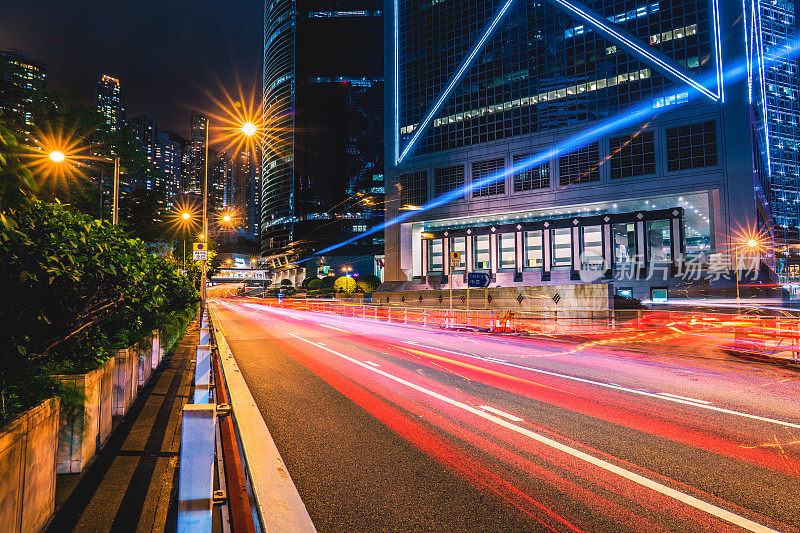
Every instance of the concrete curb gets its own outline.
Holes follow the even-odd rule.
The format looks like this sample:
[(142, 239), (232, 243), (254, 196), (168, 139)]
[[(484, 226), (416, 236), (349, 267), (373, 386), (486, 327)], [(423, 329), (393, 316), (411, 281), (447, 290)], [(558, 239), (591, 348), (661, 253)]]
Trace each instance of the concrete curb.
[(252, 486), (254, 502), (264, 531), (278, 531), (290, 533), (314, 533), (316, 530), (285, 465), (229, 347), (215, 311), (209, 304), (211, 320), (231, 406), (244, 459), (244, 465)]

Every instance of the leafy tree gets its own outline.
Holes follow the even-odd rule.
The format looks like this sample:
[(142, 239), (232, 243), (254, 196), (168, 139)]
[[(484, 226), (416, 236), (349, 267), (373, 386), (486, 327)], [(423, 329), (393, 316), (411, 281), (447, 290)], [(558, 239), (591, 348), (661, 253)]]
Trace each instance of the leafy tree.
[(381, 283), (380, 277), (373, 275), (365, 275), (359, 277), (356, 281), (357, 286), (365, 293), (370, 293), (374, 292)]
[(311, 278), (307, 286), (307, 290), (315, 291), (320, 289), (322, 285), (322, 280), (318, 278)]
[(2, 121), (3, 117), (0, 114), (0, 227), (9, 230), (15, 225), (13, 211), (27, 199), (27, 195), (36, 190), (36, 184), (31, 173), (22, 163), (20, 159), (20, 147), (14, 134)]
[(324, 291), (327, 290), (331, 291), (334, 289), (334, 285), (336, 280), (336, 278), (332, 276), (326, 276), (321, 279), (321, 283), (319, 289)]
[(343, 292), (349, 294), (355, 292), (357, 286), (355, 281), (352, 277), (348, 276), (340, 276), (335, 280), (334, 287), (337, 292)]
[(317, 276), (309, 276), (304, 279), (301, 284), (301, 287), (305, 289), (310, 289), (309, 284), (314, 280), (318, 280)]
[(84, 372), (95, 368), (109, 357), (112, 349), (128, 346), (147, 338), (154, 328), (162, 328), (173, 336), (191, 314), (197, 300), (197, 292), (166, 260), (150, 254), (140, 240), (131, 238), (119, 227), (68, 211), (59, 203), (49, 204), (33, 199), (16, 210), (16, 227), (0, 231), (0, 293), (7, 296), (0, 300), (0, 395), (0, 420), (55, 390), (45, 377), (54, 373)]

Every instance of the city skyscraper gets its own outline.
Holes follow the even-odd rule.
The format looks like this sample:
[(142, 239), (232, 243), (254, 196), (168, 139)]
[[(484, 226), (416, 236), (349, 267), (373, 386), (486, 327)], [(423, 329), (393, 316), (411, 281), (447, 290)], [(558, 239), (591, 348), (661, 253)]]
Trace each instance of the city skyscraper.
[(208, 124), (208, 117), (196, 110), (192, 112), (191, 120), (189, 146), (188, 159), (189, 159), (188, 176), (188, 180), (185, 186), (185, 192), (197, 194), (202, 194), (203, 179), (204, 167), (205, 163), (206, 131)]
[(124, 99), (119, 80), (113, 77), (104, 74), (98, 82), (96, 94), (96, 110), (103, 116), (107, 130), (111, 132), (115, 132), (121, 129), (124, 124)]
[[(336, 242), (358, 235), (382, 220), (383, 140), (382, 101), (383, 97), (382, 48), (383, 21), (381, 7), (377, 1), (335, 2), (278, 0), (265, 2), (263, 103), (264, 123), (273, 132), (263, 146), (261, 211), (262, 215), (261, 239), (263, 252), (268, 255), (284, 253), (291, 244), (293, 255), (309, 256)], [(371, 265), (375, 254), (382, 251), (382, 237), (361, 239), (336, 253), (350, 262), (361, 256)], [(306, 264), (313, 272), (313, 261)]]
[(4, 51), (0, 51), (0, 109), (12, 120), (18, 122), (28, 136), (33, 130), (33, 107), (36, 101), (42, 98), (46, 84), (46, 64), (33, 60), (17, 48)]
[(183, 163), (182, 158), (186, 143), (184, 139), (172, 133), (161, 130), (157, 130), (154, 145), (154, 158), (153, 162), (155, 166), (156, 172), (164, 186), (165, 197), (168, 205), (172, 205), (174, 198), (182, 192), (182, 167)]
[[(588, 1), (583, 9), (568, 2), (431, 2), (411, 5), (387, 0), (386, 77), (392, 89), (386, 92), (387, 221), (402, 220), (386, 229), (386, 278), (400, 288), (437, 289), (452, 280), (454, 287), (465, 287), (469, 272), (488, 273), (493, 287), (562, 286), (593, 283), (645, 301), (720, 285), (720, 279), (685, 286), (680, 275), (690, 263), (703, 270), (737, 267), (742, 240), (755, 239), (765, 247), (758, 270), (763, 279), (774, 284), (767, 106), (760, 40), (758, 0), (743, 3), (700, 0), (649, 1), (634, 8), (631, 2)], [(732, 67), (743, 61), (747, 75), (726, 77), (723, 57)], [(450, 268), (449, 252), (461, 252), (459, 266)], [(437, 198), (437, 205), (419, 209)]]

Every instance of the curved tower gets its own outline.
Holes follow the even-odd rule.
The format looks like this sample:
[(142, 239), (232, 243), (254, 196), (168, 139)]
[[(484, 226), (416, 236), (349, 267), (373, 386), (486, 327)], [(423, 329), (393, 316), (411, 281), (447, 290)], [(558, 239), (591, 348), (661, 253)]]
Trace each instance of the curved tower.
[(294, 240), (294, 138), (295, 34), (296, 5), (294, 0), (265, 0), (264, 11), (263, 96), (262, 112), (265, 134), (262, 143), (262, 221), (261, 244), (262, 251), (268, 255), (279, 252)]

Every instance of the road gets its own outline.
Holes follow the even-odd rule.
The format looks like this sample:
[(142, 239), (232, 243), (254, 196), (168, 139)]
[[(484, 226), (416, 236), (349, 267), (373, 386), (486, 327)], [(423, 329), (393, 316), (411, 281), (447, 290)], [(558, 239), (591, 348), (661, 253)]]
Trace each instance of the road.
[(793, 370), (723, 359), (684, 358), (565, 344), (547, 340), (434, 329), (264, 305), (250, 298), (213, 299), (224, 333), (314, 523), (320, 531), (798, 531), (800, 527), (800, 374)]

